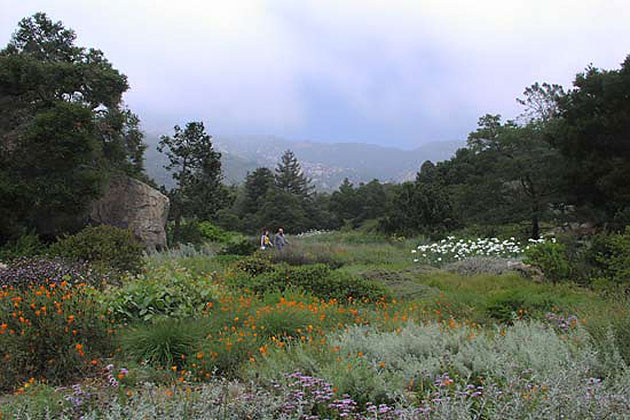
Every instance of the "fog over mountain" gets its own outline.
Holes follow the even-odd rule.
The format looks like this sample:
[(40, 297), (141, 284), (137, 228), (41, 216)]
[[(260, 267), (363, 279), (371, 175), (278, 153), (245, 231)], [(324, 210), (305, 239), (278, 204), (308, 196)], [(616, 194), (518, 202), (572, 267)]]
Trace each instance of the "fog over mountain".
[[(273, 136), (259, 135), (222, 135), (212, 138), (216, 149), (222, 152), (223, 169), (226, 183), (235, 184), (242, 182), (248, 172), (260, 167), (275, 168), (283, 152), (289, 148), (296, 154), (305, 172), (313, 181), (319, 191), (330, 191), (336, 189), (346, 177), (355, 184), (377, 179), (383, 182), (399, 182), (414, 179), (422, 163), (427, 160), (438, 161), (450, 158), (456, 150), (465, 144), (461, 141), (444, 141), (428, 143), (411, 150), (360, 143), (323, 143), (307, 141), (296, 141)], [(148, 135), (146, 141), (148, 145), (145, 165), (148, 173), (160, 185), (172, 186), (172, 180), (163, 167), (167, 160), (165, 156), (156, 150), (157, 137)]]

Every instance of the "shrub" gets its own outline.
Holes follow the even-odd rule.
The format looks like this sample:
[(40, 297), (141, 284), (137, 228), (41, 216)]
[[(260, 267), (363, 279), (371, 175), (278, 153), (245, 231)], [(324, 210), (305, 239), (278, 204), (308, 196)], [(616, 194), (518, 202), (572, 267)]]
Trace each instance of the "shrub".
[(589, 254), (589, 260), (594, 269), (594, 275), (604, 279), (614, 285), (622, 285), (626, 287), (630, 286), (630, 225), (623, 234), (598, 235), (593, 241)]
[[(396, 418), (425, 418), (420, 412), (440, 419), (497, 418), (544, 418), (550, 411), (566, 418), (598, 418), (604, 415), (615, 419), (617, 410), (623, 410), (627, 403), (626, 391), (630, 385), (630, 378), (621, 362), (622, 370), (604, 369), (588, 335), (578, 325), (560, 336), (550, 327), (537, 322), (520, 321), (495, 333), (459, 325), (449, 327), (436, 323), (419, 325), (410, 323), (395, 331), (381, 331), (373, 326), (355, 326), (328, 338), (330, 348), (317, 351), (307, 345), (280, 352), (273, 352), (258, 368), (256, 374), (279, 381), (282, 372), (297, 370), (320, 377), (356, 402), (363, 402), (367, 399), (374, 403), (396, 400), (416, 411)], [(583, 398), (594, 394), (595, 398)]]
[(259, 252), (250, 257), (244, 258), (240, 260), (235, 264), (235, 268), (240, 271), (244, 272), (252, 276), (257, 276), (257, 275), (273, 271), (274, 270), (274, 266), (270, 258), (269, 254)]
[(134, 236), (131, 231), (105, 225), (89, 226), (74, 235), (66, 236), (51, 246), (50, 251), (53, 255), (88, 261), (97, 267), (109, 268), (121, 271), (139, 272), (142, 266), (143, 252), (143, 246)]
[(227, 242), (236, 234), (229, 232), (225, 231), (219, 227), (215, 225), (210, 222), (205, 221), (197, 223), (197, 228), (204, 239), (209, 241), (218, 242)]
[(16, 239), (5, 244), (0, 249), (0, 261), (9, 261), (17, 258), (30, 257), (45, 254), (47, 247), (36, 234), (31, 232), (20, 236)]
[(240, 236), (232, 236), (224, 245), (221, 250), (221, 254), (226, 255), (235, 255), (248, 256), (253, 254), (258, 248), (257, 244), (250, 238), (238, 235)]
[(30, 258), (21, 258), (13, 261), (4, 269), (0, 270), (0, 286), (9, 286), (20, 287), (55, 284), (58, 284), (64, 281), (75, 284), (80, 283), (85, 283), (97, 287), (102, 286), (107, 280), (106, 275), (94, 271), (87, 263), (78, 261), (70, 261), (57, 257), (32, 257)]
[(511, 290), (502, 292), (492, 297), (486, 304), (486, 311), (489, 316), (500, 322), (511, 324), (514, 320), (527, 318), (534, 314), (542, 313), (552, 309), (553, 302), (538, 295), (533, 296), (523, 292)]
[(335, 299), (341, 302), (346, 302), (349, 298), (357, 300), (378, 300), (388, 295), (385, 288), (375, 283), (356, 276), (338, 271), (332, 271), (326, 264), (316, 264), (296, 267), (283, 265), (276, 266), (273, 271), (269, 271), (249, 279), (237, 279), (248, 283), (236, 285), (248, 288), (254, 292), (260, 294), (276, 291), (285, 291), (291, 289), (302, 290), (322, 299)]
[(39, 286), (31, 285), (22, 289), (4, 285), (0, 291), (0, 354), (3, 359), (3, 367), (0, 371), (0, 389), (7, 390), (32, 378), (44, 379), (51, 384), (59, 384), (80, 376), (90, 369), (90, 361), (108, 353), (111, 349), (110, 333), (108, 321), (103, 315), (98, 292), (83, 283), (73, 284), (63, 281), (57, 284), (41, 282)]
[(569, 267), (566, 255), (566, 247), (560, 242), (547, 242), (539, 243), (526, 249), (524, 262), (532, 265), (541, 269), (547, 279), (555, 283), (560, 281), (567, 280), (569, 273)]
[(106, 297), (106, 305), (114, 318), (122, 322), (157, 319), (161, 316), (167, 316), (181, 319), (199, 314), (210, 303), (215, 302), (218, 291), (211, 277), (195, 277), (187, 270), (180, 268), (170, 270), (166, 267), (160, 267), (127, 280), (122, 287), (110, 290)]
[(192, 354), (200, 341), (204, 337), (205, 331), (203, 323), (197, 320), (180, 320), (168, 318), (162, 318), (153, 323), (145, 323), (134, 326), (121, 333), (121, 342), (123, 351), (128, 355), (139, 361), (148, 363), (155, 367), (169, 368), (173, 366), (181, 367), (186, 361), (186, 357)]

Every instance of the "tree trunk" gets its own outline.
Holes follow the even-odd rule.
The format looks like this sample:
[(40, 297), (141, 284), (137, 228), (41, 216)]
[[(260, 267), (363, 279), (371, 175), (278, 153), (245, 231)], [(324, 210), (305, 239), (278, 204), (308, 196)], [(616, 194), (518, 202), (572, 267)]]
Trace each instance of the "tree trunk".
[(173, 240), (173, 244), (175, 244), (179, 243), (180, 234), (181, 216), (181, 212), (177, 210), (174, 221)]
[(532, 209), (531, 230), (531, 238), (536, 240), (540, 238), (539, 214), (539, 207), (538, 203), (535, 203)]

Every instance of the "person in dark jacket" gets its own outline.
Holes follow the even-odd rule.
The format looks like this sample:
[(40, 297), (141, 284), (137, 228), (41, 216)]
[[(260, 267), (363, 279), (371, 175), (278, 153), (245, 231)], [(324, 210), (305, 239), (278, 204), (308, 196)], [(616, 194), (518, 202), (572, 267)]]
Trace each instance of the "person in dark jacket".
[(284, 234), (283, 228), (278, 228), (278, 230), (276, 234), (275, 235), (274, 240), (275, 246), (278, 251), (282, 250), (284, 246), (288, 244), (288, 242)]

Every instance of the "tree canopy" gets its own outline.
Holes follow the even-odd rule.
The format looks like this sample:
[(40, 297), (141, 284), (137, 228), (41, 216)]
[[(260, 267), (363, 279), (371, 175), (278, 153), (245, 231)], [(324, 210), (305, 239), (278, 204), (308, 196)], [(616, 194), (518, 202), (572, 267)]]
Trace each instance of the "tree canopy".
[(12, 222), (1, 227), (0, 240), (8, 238), (21, 228), (36, 229), (43, 234), (53, 235), (76, 228), (80, 224), (88, 203), (101, 194), (110, 172), (119, 171), (143, 179), (143, 135), (139, 128), (139, 119), (122, 103), (122, 95), (129, 87), (126, 76), (115, 69), (100, 50), (76, 46), (76, 33), (59, 22), (53, 22), (45, 13), (38, 13), (21, 21), (7, 46), (0, 53), (0, 216)]

